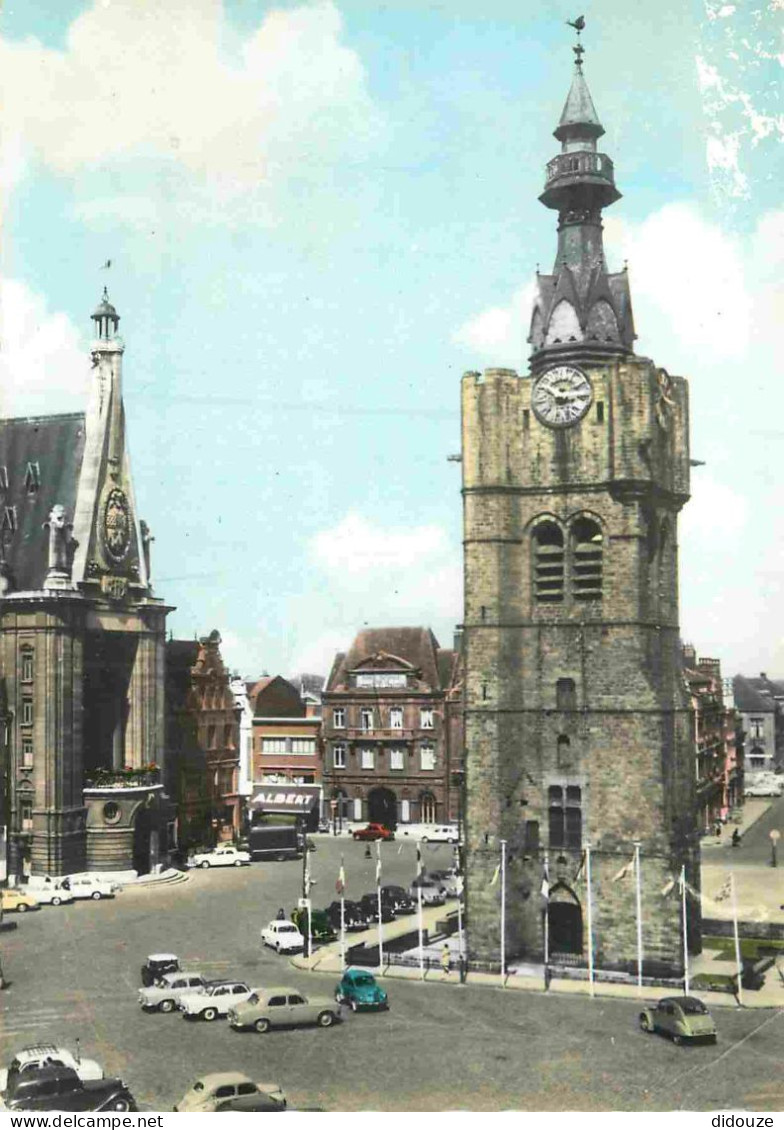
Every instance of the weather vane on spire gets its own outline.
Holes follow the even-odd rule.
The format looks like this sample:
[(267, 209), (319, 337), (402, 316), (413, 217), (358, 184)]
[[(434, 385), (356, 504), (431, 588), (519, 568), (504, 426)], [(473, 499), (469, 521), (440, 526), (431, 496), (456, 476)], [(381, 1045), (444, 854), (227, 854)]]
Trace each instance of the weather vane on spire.
[(585, 26), (585, 19), (582, 14), (575, 20), (566, 20), (567, 25), (575, 29), (577, 34), (577, 45), (573, 47), (573, 51), (576, 57), (576, 65), (579, 71), (582, 65), (582, 58), (585, 49), (581, 46), (580, 35)]

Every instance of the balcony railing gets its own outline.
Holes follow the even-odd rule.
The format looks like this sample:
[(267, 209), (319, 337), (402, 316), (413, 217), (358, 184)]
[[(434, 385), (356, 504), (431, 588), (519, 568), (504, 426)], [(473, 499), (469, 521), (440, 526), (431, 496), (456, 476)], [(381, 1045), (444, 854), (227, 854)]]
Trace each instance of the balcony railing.
[(115, 769), (97, 769), (90, 771), (90, 775), (85, 780), (85, 788), (117, 789), (147, 787), (155, 786), (160, 784), (160, 769), (156, 766), (144, 766), (137, 768)]
[(598, 176), (614, 185), (614, 168), (612, 160), (604, 154), (587, 151), (559, 154), (546, 165), (546, 186), (556, 179), (565, 176), (589, 175)]

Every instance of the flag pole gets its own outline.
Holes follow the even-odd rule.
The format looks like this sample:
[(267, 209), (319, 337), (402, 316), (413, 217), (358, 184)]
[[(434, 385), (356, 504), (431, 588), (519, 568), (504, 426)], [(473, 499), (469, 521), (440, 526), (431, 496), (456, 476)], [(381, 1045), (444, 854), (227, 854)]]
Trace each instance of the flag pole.
[(586, 875), (587, 891), (588, 944), (589, 950), (588, 956), (589, 968), (589, 979), (590, 995), (594, 997), (594, 951), (593, 928), (593, 914), (591, 880), (591, 853), (590, 844), (586, 843), (585, 848)]
[(549, 864), (548, 853), (544, 852), (544, 872), (543, 889), (546, 885), (544, 916), (544, 979), (545, 989), (549, 989), (549, 977), (548, 973), (549, 961)]
[(634, 848), (636, 891), (636, 912), (637, 946), (638, 995), (642, 997), (643, 959), (642, 922), (641, 870), (641, 860), (640, 851), (641, 845), (639, 841), (634, 841)]
[(743, 1004), (741, 979), (742, 979), (742, 963), (739, 938), (737, 906), (734, 878), (734, 873), (730, 871), (730, 887), (732, 902), (734, 941), (738, 982), (737, 999), (740, 1006)]
[(464, 882), (460, 865), (460, 854), (458, 848), (455, 854), (455, 860), (457, 864), (457, 883), (458, 905), (457, 911), (458, 915), (458, 960), (460, 979), (462, 981), (464, 954), (463, 929), (463, 916), (462, 909)]
[(501, 880), (501, 908), (500, 931), (501, 975), (501, 985), (505, 986), (506, 966), (506, 851), (507, 841), (502, 839), (500, 842), (501, 850), (500, 876)]
[[(425, 977), (423, 943), (423, 923), (422, 900), (422, 893), (421, 882), (417, 882), (417, 889), (418, 915), (418, 931), (419, 953), (420, 976), (423, 981)], [(421, 881), (422, 873), (422, 867), (421, 844), (417, 843), (417, 878)]]
[(376, 844), (377, 857), (376, 876), (377, 897), (378, 919), (378, 941), (379, 961), (378, 968), (380, 974), (383, 970), (383, 934), (382, 911), (381, 882), (381, 841), (377, 839)]
[(689, 975), (688, 944), (687, 911), (687, 896), (685, 870), (685, 865), (682, 865), (680, 875), (681, 900), (682, 920), (683, 948), (684, 970), (684, 991), (687, 996), (690, 990)]
[(341, 880), (340, 901), (340, 926), (341, 936), (340, 940), (341, 954), (341, 967), (344, 971), (346, 967), (346, 950), (345, 927), (345, 889), (344, 866), (344, 858), (341, 854), (341, 863), (340, 876)]

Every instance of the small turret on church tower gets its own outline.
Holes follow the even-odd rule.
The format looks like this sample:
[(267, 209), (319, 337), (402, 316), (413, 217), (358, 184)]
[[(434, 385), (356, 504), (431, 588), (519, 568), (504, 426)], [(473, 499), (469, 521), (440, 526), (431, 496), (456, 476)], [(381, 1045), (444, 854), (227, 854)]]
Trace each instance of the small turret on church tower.
[[(462, 392), (465, 591), (466, 904), (469, 954), (492, 967), (500, 961), (502, 927), (505, 956), (634, 973), (681, 970), (683, 945), (679, 900), (663, 896), (683, 869), (692, 888), (699, 885), (692, 725), (681, 665), (678, 616), (677, 515), (689, 496), (688, 383), (634, 353), (634, 328), (627, 272), (609, 273), (602, 243), (602, 211), (620, 199), (611, 159), (596, 147), (603, 130), (586, 83), (579, 41), (571, 87), (555, 134), (562, 151), (548, 162), (541, 202), (558, 214), (558, 244), (552, 274), (539, 274), (530, 330), (530, 374), (497, 368), (464, 375)], [(643, 953), (639, 956), (634, 880), (614, 881), (639, 856)], [(699, 906), (689, 899), (689, 946), (699, 947)], [(507, 901), (502, 915), (496, 875), (504, 846)], [(548, 874), (548, 902), (539, 895)]]

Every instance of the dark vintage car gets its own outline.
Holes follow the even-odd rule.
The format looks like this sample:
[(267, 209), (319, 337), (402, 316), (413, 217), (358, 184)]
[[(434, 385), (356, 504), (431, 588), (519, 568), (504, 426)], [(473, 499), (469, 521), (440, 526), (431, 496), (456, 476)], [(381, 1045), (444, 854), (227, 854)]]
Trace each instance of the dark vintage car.
[[(351, 900), (344, 900), (344, 925), (347, 932), (361, 931), (366, 929), (368, 925), (367, 919), (359, 904)], [(341, 928), (341, 902), (337, 899), (327, 907), (325, 913), (333, 929), (337, 933)]]
[[(379, 919), (379, 908), (378, 897), (376, 893), (369, 893), (362, 896), (359, 902), (360, 907), (368, 922), (371, 923), (377, 923)], [(395, 920), (395, 914), (389, 902), (385, 902), (382, 896), (381, 905), (381, 919), (382, 923), (387, 923)]]
[(137, 1111), (135, 1100), (125, 1083), (117, 1078), (106, 1078), (98, 1080), (81, 1080), (74, 1069), (64, 1066), (56, 1066), (21, 1073), (10, 1078), (5, 1096), (6, 1107), (10, 1110), (83, 1111)]
[(178, 957), (171, 953), (158, 953), (149, 955), (146, 962), (141, 968), (141, 979), (143, 987), (148, 987), (156, 983), (167, 973), (180, 971), (180, 967)]
[[(313, 942), (319, 944), (328, 944), (336, 939), (336, 932), (326, 912), (322, 910), (310, 910), (310, 937)], [(304, 937), (308, 937), (308, 911), (303, 908), (298, 908), (292, 911), (291, 919)]]
[(369, 823), (366, 827), (355, 830), (352, 834), (354, 840), (361, 841), (368, 841), (383, 840), (385, 841), (394, 840), (395, 836), (393, 832), (383, 824), (375, 823)]
[(414, 913), (416, 910), (416, 903), (405, 889), (399, 886), (393, 885), (384, 885), (381, 889), (382, 904), (388, 904), (395, 915), (405, 915)]

